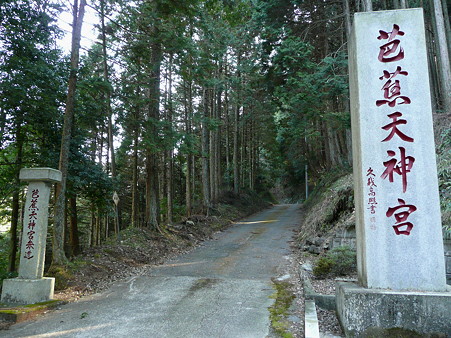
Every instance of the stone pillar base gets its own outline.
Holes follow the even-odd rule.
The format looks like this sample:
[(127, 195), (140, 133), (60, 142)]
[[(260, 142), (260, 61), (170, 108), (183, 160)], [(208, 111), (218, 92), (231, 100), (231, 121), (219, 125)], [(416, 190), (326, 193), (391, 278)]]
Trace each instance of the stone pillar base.
[(52, 300), (54, 293), (54, 287), (55, 279), (50, 277), (44, 277), (40, 279), (21, 279), (23, 278), (6, 279), (3, 281), (3, 285), (1, 299), (2, 303), (32, 304)]
[(451, 292), (401, 292), (379, 289), (366, 289), (355, 284), (339, 282), (336, 291), (337, 313), (341, 325), (347, 337), (424, 337), (447, 337), (451, 335), (451, 323), (450, 319), (451, 309)]

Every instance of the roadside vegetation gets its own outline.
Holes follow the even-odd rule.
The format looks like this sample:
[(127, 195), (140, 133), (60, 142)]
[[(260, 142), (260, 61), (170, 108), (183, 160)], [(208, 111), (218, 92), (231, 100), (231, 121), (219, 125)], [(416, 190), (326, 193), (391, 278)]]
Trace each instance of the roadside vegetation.
[[(319, 256), (313, 255), (314, 261), (313, 273), (318, 278), (329, 278), (356, 273), (356, 250), (347, 246), (335, 248), (329, 251), (330, 244), (335, 234), (345, 229), (355, 229), (355, 217), (353, 183), (353, 176), (350, 168), (330, 171), (322, 176), (308, 200), (302, 205), (305, 212), (300, 232), (297, 239), (300, 251), (308, 251), (309, 244), (315, 239), (321, 238), (318, 252)], [(443, 234), (445, 238), (451, 238), (451, 127), (449, 114), (436, 114), (434, 127), (435, 135), (440, 201), (441, 205)]]
[[(57, 277), (57, 288), (75, 288), (82, 293), (97, 289), (103, 281), (118, 278), (119, 271), (161, 261), (171, 253), (185, 250), (236, 219), (254, 211), (261, 196), (274, 203), (270, 190), (279, 200), (297, 202), (305, 199), (303, 186), (308, 185), (312, 193), (304, 204), (305, 218), (297, 242), (302, 250), (312, 238), (324, 244), (340, 229), (355, 227), (352, 183), (347, 44), (352, 14), (366, 10), (362, 1), (199, 0), (175, 1), (118, 1), (2, 0), (0, 7), (0, 226), (9, 228), (7, 236), (0, 236), (0, 279), (17, 275), (25, 185), (18, 180), (21, 168), (43, 167), (60, 168), (65, 178), (51, 199), (46, 264), (47, 272)], [(449, 91), (440, 75), (443, 65), (431, 62), (432, 90), (437, 131), (438, 163), (443, 222), (447, 235), (451, 230), (451, 139)], [(61, 12), (72, 13), (74, 18), (72, 37), (79, 39), (85, 9), (97, 15), (96, 37), (91, 46), (80, 50), (76, 42), (69, 53), (58, 46), (57, 39), (64, 33), (57, 23)], [(434, 53), (438, 51), (437, 28), (445, 25), (435, 17), (432, 2), (411, 0), (408, 5), (424, 7), (428, 51), (432, 54), (429, 60), (444, 61)], [(399, 8), (399, 1), (372, 0), (374, 11)]]
[[(231, 225), (233, 221), (247, 216), (269, 206), (272, 201), (265, 200), (255, 193), (250, 192), (237, 195), (232, 192), (228, 192), (221, 197), (220, 202), (210, 216), (199, 214), (184, 218), (179, 222), (171, 225), (161, 226), (159, 230), (155, 229), (130, 227), (120, 232), (120, 239), (114, 233), (101, 245), (85, 249), (82, 254), (75, 256), (67, 265), (55, 267), (48, 263), (52, 260), (47, 260), (45, 276), (55, 277), (55, 284), (56, 298), (63, 300), (74, 300), (82, 296), (103, 290), (113, 282), (138, 272), (146, 265), (160, 264), (170, 257), (187, 251), (193, 248), (216, 232), (224, 229)], [(17, 277), (17, 273), (13, 274), (7, 273), (8, 253), (7, 238), (3, 234), (0, 238), (0, 293), (3, 278)], [(51, 258), (51, 252), (47, 252), (47, 256)], [(47, 248), (51, 248), (50, 242)]]

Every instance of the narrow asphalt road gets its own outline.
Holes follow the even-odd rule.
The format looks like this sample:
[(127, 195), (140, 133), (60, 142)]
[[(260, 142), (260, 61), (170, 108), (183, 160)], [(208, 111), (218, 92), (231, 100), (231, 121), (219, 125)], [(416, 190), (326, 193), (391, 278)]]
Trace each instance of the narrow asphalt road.
[(284, 273), (290, 253), (289, 242), (292, 238), (294, 229), (298, 227), (300, 215), (298, 205), (277, 205), (241, 221), (191, 252), (160, 266), (152, 268), (121, 283), (117, 283), (107, 291), (64, 306), (60, 309), (33, 321), (16, 324), (7, 331), (0, 331), (0, 336), (15, 337), (164, 337), (178, 338), (183, 337), (208, 338), (225, 337), (237, 338), (254, 337), (262, 338), (271, 336), (268, 307), (274, 302), (269, 296), (274, 293), (271, 278), (278, 277)]

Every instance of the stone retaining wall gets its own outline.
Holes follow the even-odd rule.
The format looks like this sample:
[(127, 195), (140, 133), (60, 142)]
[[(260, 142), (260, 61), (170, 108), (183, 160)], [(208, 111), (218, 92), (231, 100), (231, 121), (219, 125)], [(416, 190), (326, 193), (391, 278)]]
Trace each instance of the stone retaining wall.
[[(355, 228), (351, 228), (347, 229), (342, 229), (338, 231), (333, 238), (331, 242), (330, 249), (341, 246), (349, 246), (355, 249), (356, 245), (356, 237)], [(444, 236), (444, 243), (446, 270), (447, 283), (451, 286), (451, 232), (445, 232), (443, 236)]]

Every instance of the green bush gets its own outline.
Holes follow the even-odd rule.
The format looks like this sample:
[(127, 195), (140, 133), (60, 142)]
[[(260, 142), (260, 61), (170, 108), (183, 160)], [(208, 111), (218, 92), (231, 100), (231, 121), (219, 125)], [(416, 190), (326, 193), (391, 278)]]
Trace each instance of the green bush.
[(328, 252), (317, 261), (313, 269), (314, 275), (319, 278), (326, 277), (331, 277), (347, 275), (356, 271), (356, 251), (348, 246), (344, 246), (335, 248)]

